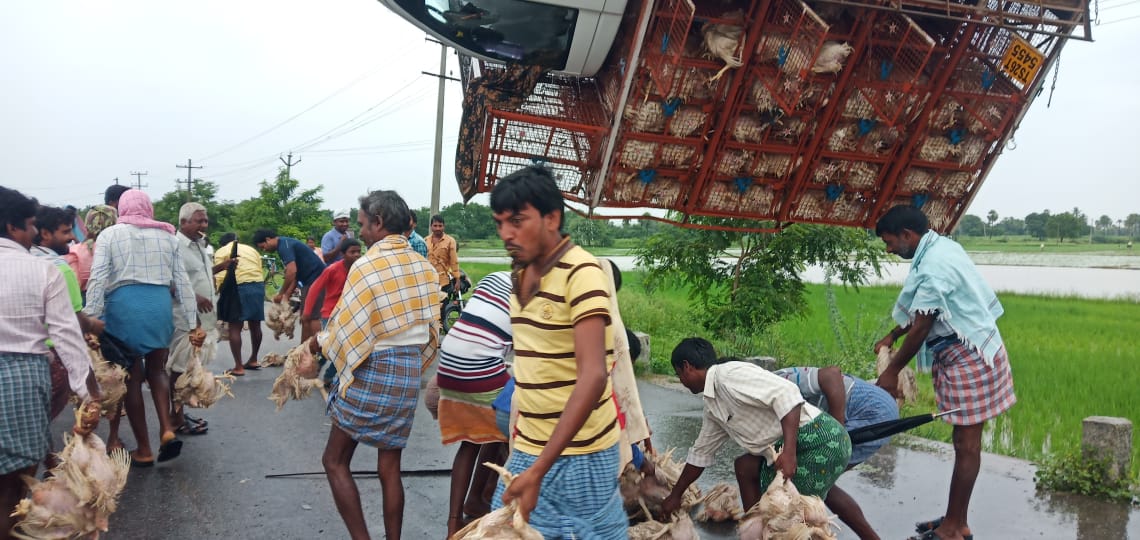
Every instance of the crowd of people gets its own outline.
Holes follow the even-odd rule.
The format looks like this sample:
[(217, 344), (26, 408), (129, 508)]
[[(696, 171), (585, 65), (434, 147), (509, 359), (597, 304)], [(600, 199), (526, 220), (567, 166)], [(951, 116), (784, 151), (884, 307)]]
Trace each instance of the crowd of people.
[[(615, 264), (591, 256), (564, 232), (564, 200), (549, 170), (531, 166), (499, 180), (490, 196), (493, 218), (513, 268), (480, 279), (457, 323), (441, 335), (440, 310), (443, 293), (459, 281), (458, 246), (441, 216), (432, 216), (427, 239), (415, 233), (416, 216), (396, 191), (373, 191), (359, 198), (359, 209), (337, 211), (319, 245), (259, 229), (247, 245), (228, 232), (215, 250), (208, 241), (209, 209), (193, 201), (180, 207), (177, 226), (157, 221), (146, 193), (116, 185), (82, 219), (72, 210), (44, 206), (16, 191), (0, 187), (0, 300), (0, 534), (12, 528), (9, 509), (24, 495), (24, 481), (50, 454), (48, 424), (73, 394), (82, 400), (100, 400), (83, 334), (95, 335), (125, 352), (115, 356), (130, 376), (123, 408), (138, 446), (129, 452), (133, 468), (179, 458), (183, 436), (207, 434), (209, 424), (184, 412), (170, 391), (195, 354), (206, 365), (214, 358), (218, 341), (229, 341), (235, 377), (259, 368), (266, 285), (259, 252), (275, 253), (284, 264), (284, 282), (273, 300), (282, 303), (299, 293), (303, 344), (329, 365), (324, 373), (331, 426), (322, 461), (337, 509), (353, 539), (370, 538), (350, 463), (360, 443), (376, 449), (386, 538), (400, 538), (405, 498), (399, 465), (409, 437), (425, 369), (439, 361), (426, 399), (445, 445), (456, 444), (446, 525), (449, 537), (472, 520), (513, 501), (530, 525), (547, 538), (625, 538), (629, 524), (618, 489), (619, 473), (627, 466), (644, 467), (652, 450), (651, 430), (638, 397), (632, 362), (639, 345), (623, 324), (617, 300), (622, 275)], [(834, 485), (841, 474), (878, 452), (887, 438), (852, 445), (847, 431), (898, 418), (896, 376), (916, 355), (930, 355), (939, 407), (954, 426), (955, 464), (946, 514), (917, 526), (918, 539), (972, 538), (966, 512), (979, 467), (982, 426), (1015, 403), (1009, 364), (996, 324), (1002, 307), (956, 243), (932, 231), (920, 209), (899, 206), (885, 213), (876, 230), (889, 251), (914, 262), (892, 315), (898, 325), (873, 348), (889, 348), (904, 338), (877, 382), (864, 381), (834, 368), (793, 367), (771, 372), (736, 358), (718, 356), (709, 340), (685, 338), (672, 351), (672, 364), (681, 384), (704, 401), (703, 423), (675, 486), (662, 504), (664, 519), (681, 506), (683, 492), (716, 460), (717, 450), (730, 438), (746, 452), (733, 463), (744, 509), (753, 506), (779, 473), (806, 495), (816, 495), (862, 539), (879, 538), (852, 495)], [(218, 294), (225, 279), (233, 279), (241, 308), (219, 317)], [(157, 451), (151, 446), (141, 382), (148, 382), (159, 426)], [(500, 463), (515, 477), (508, 487), (477, 463)], [(108, 449), (122, 448), (116, 413), (109, 420)], [(252, 350), (243, 355), (242, 329), (248, 329)]]

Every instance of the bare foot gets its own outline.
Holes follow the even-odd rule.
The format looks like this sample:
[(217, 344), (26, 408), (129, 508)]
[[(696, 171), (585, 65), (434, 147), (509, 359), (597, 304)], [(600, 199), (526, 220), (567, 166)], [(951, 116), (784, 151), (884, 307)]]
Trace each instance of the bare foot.
[(470, 500), (464, 503), (463, 511), (465, 515), (473, 519), (481, 517), (490, 512), (490, 503), (485, 501), (478, 501), (478, 502)]
[(447, 539), (449, 539), (465, 526), (469, 522), (461, 517), (449, 517), (447, 524)]

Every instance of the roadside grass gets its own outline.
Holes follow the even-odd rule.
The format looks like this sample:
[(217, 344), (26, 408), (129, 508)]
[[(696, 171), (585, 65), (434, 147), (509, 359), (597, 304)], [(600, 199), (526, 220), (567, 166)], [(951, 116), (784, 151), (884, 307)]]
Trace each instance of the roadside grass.
[(1130, 237), (1122, 236), (1110, 236), (1103, 242), (1090, 242), (1088, 237), (1084, 236), (1073, 239), (1067, 239), (1060, 244), (1056, 238), (1047, 239), (1043, 241), (1027, 236), (1010, 236), (978, 237), (959, 236), (954, 238), (968, 251), (1019, 252), (1074, 253), (1129, 254), (1140, 253), (1136, 248), (1130, 249), (1126, 247)]
[[(1018, 402), (1008, 413), (988, 424), (983, 442), (987, 451), (1040, 462), (1046, 455), (1079, 451), (1082, 418), (1096, 415), (1124, 417), (1140, 423), (1140, 304), (1127, 301), (1005, 294), (1000, 297), (1006, 312), (999, 322), (1010, 356)], [(863, 287), (859, 289), (807, 284), (809, 311), (805, 317), (787, 320), (762, 333), (715, 336), (701, 326), (695, 309), (689, 305), (686, 291), (674, 288), (645, 292), (642, 272), (626, 271), (619, 301), (626, 326), (651, 335), (651, 362), (646, 371), (673, 376), (669, 353), (681, 339), (695, 335), (710, 338), (721, 355), (777, 357), (781, 365), (841, 365), (845, 370), (873, 380), (875, 373), (871, 346), (892, 327), (888, 312), (898, 292), (898, 287)], [(904, 407), (903, 416), (936, 411), (930, 375), (919, 373), (919, 401)], [(936, 421), (912, 430), (910, 434), (949, 443), (951, 430), (946, 423)], [(489, 272), (508, 269), (506, 265), (468, 263), (463, 265), (474, 283)], [(1133, 478), (1140, 474), (1140, 430), (1133, 431)]]

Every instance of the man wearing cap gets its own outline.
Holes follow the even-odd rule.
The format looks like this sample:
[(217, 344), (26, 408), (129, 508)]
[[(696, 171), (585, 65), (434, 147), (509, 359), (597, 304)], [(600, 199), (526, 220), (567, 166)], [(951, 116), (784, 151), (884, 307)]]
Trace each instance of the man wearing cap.
[(326, 232), (322, 238), (321, 245), (321, 250), (323, 261), (326, 265), (343, 259), (343, 253), (347, 250), (346, 239), (352, 239), (349, 230), (350, 209), (344, 209), (336, 212), (333, 217), (333, 228)]

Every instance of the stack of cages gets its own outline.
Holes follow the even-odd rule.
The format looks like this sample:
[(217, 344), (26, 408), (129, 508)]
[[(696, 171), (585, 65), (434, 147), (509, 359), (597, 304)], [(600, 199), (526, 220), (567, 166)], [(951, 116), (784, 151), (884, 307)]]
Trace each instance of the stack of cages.
[[(963, 213), (1011, 135), (1017, 120), (1031, 104), (1040, 78), (1045, 76), (1045, 65), (1059, 52), (1064, 40), (1043, 33), (1057, 33), (1062, 31), (1055, 12), (1034, 4), (999, 4), (991, 2), (990, 9), (1005, 9), (1012, 17), (1037, 19), (1036, 23), (1023, 25), (1018, 29), (995, 26), (982, 26), (971, 36), (967, 52), (955, 66), (947, 87), (936, 99), (911, 158), (910, 166), (901, 173), (892, 197), (896, 203), (906, 203), (921, 207), (930, 219), (932, 228), (942, 232), (949, 232)], [(1016, 62), (1008, 61), (1012, 54)]]
[[(665, 0), (657, 5), (641, 54), (640, 68), (629, 92), (601, 206), (611, 207), (676, 209), (683, 206), (701, 167), (707, 143), (705, 139), (714, 122), (718, 104), (724, 100), (731, 78), (731, 73), (716, 77), (723, 64), (702, 57), (701, 39), (694, 22), (699, 15), (689, 0)], [(706, 24), (713, 22), (728, 24), (728, 20), (702, 14), (700, 18)]]
[(847, 46), (827, 41), (829, 25), (801, 0), (774, 0), (766, 11), (759, 40), (747, 66), (741, 69), (742, 83), (739, 96), (723, 137), (694, 212), (702, 215), (762, 220), (774, 218), (781, 209), (793, 174), (802, 164), (803, 152), (815, 133), (819, 112), (835, 90), (834, 68), (821, 66), (820, 61), (831, 57), (823, 51), (836, 47), (843, 49)]
[(840, 94), (838, 113), (833, 123), (825, 128), (818, 155), (804, 182), (805, 187), (790, 215), (793, 219), (841, 225), (859, 226), (865, 223), (890, 170), (929, 97), (932, 65), (937, 63), (937, 42), (907, 15), (885, 11), (874, 15), (856, 63), (846, 68), (854, 70)]
[[(483, 146), (483, 171), (479, 191), (490, 191), (498, 180), (524, 167), (538, 165), (550, 169), (565, 197), (576, 202), (588, 203), (591, 194), (590, 187), (595, 185), (610, 126), (610, 117), (595, 78), (567, 78), (548, 74), (543, 77), (519, 107), (510, 110), (492, 105), (487, 108)], [(477, 72), (502, 68), (498, 65), (475, 61)]]

